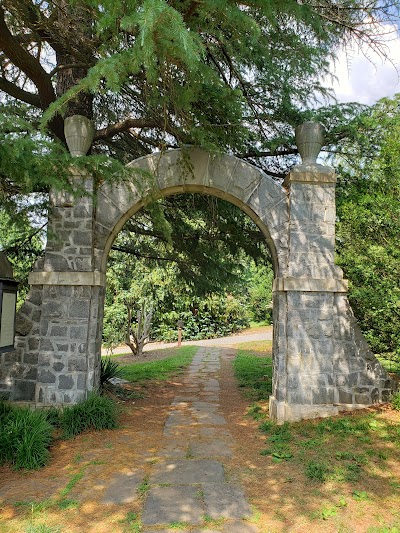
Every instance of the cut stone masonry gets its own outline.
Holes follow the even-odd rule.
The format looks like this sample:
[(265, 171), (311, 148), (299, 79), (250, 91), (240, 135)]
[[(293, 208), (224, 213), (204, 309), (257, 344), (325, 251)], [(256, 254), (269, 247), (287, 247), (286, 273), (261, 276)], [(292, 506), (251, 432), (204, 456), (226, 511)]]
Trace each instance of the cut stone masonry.
[(0, 367), (0, 393), (12, 400), (33, 402), (37, 405), (56, 405), (76, 403), (99, 384), (100, 357), (107, 257), (113, 241), (125, 222), (151, 199), (185, 192), (215, 195), (229, 201), (247, 213), (259, 227), (269, 247), (275, 271), (273, 317), (274, 328), (273, 357), (274, 364), (273, 391), (270, 401), (270, 416), (279, 422), (335, 414), (341, 409), (356, 408), (388, 400), (394, 384), (369, 349), (357, 325), (347, 300), (347, 283), (340, 268), (334, 264), (335, 214), (335, 175), (331, 169), (316, 164), (295, 166), (282, 188), (257, 168), (232, 156), (213, 155), (195, 148), (185, 150), (185, 158), (180, 150), (146, 156), (131, 163), (132, 180), (103, 183), (95, 192), (93, 181), (89, 176), (73, 176), (88, 194), (76, 199), (65, 193), (52, 193), (45, 259), (37, 263), (29, 279), (32, 288), (18, 315), (15, 351), (1, 354)]

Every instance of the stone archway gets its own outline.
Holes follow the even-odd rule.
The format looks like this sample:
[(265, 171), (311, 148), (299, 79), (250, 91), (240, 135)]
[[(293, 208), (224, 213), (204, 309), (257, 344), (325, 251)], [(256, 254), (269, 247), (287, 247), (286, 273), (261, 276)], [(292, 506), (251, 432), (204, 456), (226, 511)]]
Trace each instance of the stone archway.
[(273, 392), (270, 401), (270, 416), (279, 422), (335, 414), (341, 409), (356, 408), (387, 400), (392, 388), (391, 380), (370, 351), (354, 319), (346, 297), (347, 284), (340, 269), (334, 263), (335, 209), (335, 175), (331, 169), (316, 164), (295, 166), (282, 188), (255, 167), (232, 156), (211, 154), (199, 149), (191, 148), (147, 156), (130, 163), (134, 180), (102, 184), (95, 192), (92, 178), (76, 176), (90, 194), (77, 201), (62, 193), (51, 194), (52, 208), (49, 219), (49, 238), (44, 259), (30, 276), (31, 290), (19, 316), (16, 352), (2, 360), (2, 379), (0, 387), (11, 399), (33, 401), (41, 405), (73, 403), (81, 399), (98, 383), (107, 255), (114, 239), (126, 221), (151, 199), (186, 192), (210, 194), (230, 201), (249, 215), (260, 228), (271, 252), (275, 271), (273, 319), (274, 326), (273, 359), (274, 363)]

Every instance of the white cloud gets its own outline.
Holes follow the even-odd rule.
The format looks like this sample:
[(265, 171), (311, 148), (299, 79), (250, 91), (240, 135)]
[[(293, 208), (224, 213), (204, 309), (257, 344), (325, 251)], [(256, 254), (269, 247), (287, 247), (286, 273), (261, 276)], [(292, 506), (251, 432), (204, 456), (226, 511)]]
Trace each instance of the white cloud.
[(338, 79), (331, 84), (326, 80), (325, 84), (332, 87), (339, 102), (356, 102), (371, 105), (381, 98), (387, 96), (392, 97), (395, 93), (400, 92), (400, 37), (395, 37), (397, 29), (392, 26), (386, 25), (382, 27), (382, 35), (387, 35), (386, 42), (388, 60), (386, 60), (373, 51), (369, 50), (364, 54), (365, 49), (354, 48), (346, 51), (342, 50), (338, 55), (336, 62), (331, 64), (331, 70)]

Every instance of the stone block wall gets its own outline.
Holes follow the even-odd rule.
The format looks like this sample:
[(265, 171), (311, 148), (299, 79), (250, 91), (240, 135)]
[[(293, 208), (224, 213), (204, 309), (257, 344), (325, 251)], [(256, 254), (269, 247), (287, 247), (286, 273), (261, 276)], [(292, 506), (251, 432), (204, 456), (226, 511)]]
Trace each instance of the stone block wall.
[[(16, 318), (16, 326), (15, 349), (16, 350), (0, 354), (0, 396), (15, 401), (33, 401), (35, 397), (37, 375), (40, 333), (40, 323), (42, 296), (42, 286), (36, 286), (31, 288), (25, 301), (18, 312)], [(36, 268), (40, 268), (42, 261), (36, 262)]]
[(358, 325), (351, 308), (346, 295), (336, 294), (334, 301), (334, 335), (335, 347), (333, 359), (333, 369), (335, 389), (335, 395), (334, 402), (346, 408), (351, 405), (366, 405), (389, 401), (391, 393), (396, 389), (396, 383), (390, 377), (371, 351)]

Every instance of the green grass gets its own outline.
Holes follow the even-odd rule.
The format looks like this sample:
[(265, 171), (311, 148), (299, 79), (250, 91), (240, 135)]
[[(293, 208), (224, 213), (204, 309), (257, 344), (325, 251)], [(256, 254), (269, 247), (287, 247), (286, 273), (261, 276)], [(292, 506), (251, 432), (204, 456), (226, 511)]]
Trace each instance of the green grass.
[(256, 401), (267, 400), (272, 391), (272, 358), (267, 355), (255, 355), (247, 350), (239, 350), (233, 364), (236, 378), (240, 388), (244, 389), (246, 396)]
[[(400, 483), (397, 478), (391, 479), (387, 474), (390, 462), (398, 462), (400, 443), (400, 421), (394, 421), (374, 412), (360, 412), (349, 415), (344, 415), (318, 420), (312, 420), (278, 426), (267, 418), (268, 414), (265, 403), (271, 391), (271, 361), (266, 350), (262, 351), (262, 345), (247, 345), (246, 350), (241, 349), (234, 362), (235, 374), (244, 395), (252, 399), (246, 414), (259, 422), (259, 430), (265, 434), (265, 444), (260, 446), (260, 452), (267, 464), (283, 470), (289, 463), (292, 478), (317, 487), (323, 485), (325, 490), (331, 491), (333, 495), (348, 489), (353, 501), (367, 501), (371, 480), (380, 481), (383, 492), (392, 493)], [(317, 513), (318, 519), (325, 520), (332, 519), (344, 505), (328, 503)], [(400, 392), (392, 397), (392, 407), (400, 409)]]
[(252, 328), (268, 327), (272, 325), (270, 323), (269, 321), (259, 321), (261, 322), (254, 321), (250, 321), (249, 327)]
[(64, 489), (60, 492), (60, 500), (64, 500), (64, 499), (70, 492), (75, 486), (83, 477), (86, 469), (87, 464), (86, 466), (82, 467), (79, 471), (71, 476), (71, 478)]
[(159, 381), (168, 379), (173, 375), (179, 372), (190, 364), (194, 355), (199, 348), (195, 346), (183, 346), (175, 351), (176, 355), (171, 356), (161, 360), (144, 363), (135, 363), (126, 365), (121, 368), (121, 374), (123, 378), (131, 382), (136, 383), (148, 380), (154, 380)]
[(391, 400), (392, 406), (394, 410), (400, 411), (400, 390), (393, 395), (393, 396)]

